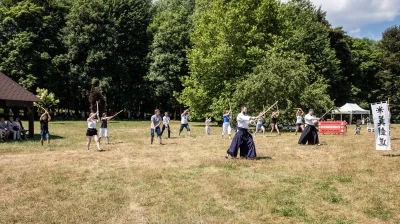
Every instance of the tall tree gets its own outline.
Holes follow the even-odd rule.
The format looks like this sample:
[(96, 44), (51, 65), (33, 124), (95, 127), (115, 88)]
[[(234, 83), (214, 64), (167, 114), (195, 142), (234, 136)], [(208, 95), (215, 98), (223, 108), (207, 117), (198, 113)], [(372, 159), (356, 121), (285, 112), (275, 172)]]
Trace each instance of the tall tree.
[(282, 16), (285, 20), (284, 23), (286, 26), (283, 36), (283, 46), (285, 46), (284, 51), (294, 51), (302, 54), (305, 56), (306, 62), (313, 72), (310, 79), (313, 82), (322, 78), (330, 85), (329, 94), (335, 98), (336, 96), (336, 88), (343, 83), (343, 79), (340, 75), (340, 62), (336, 57), (335, 50), (332, 48), (329, 36), (330, 34), (330, 27), (329, 23), (325, 18), (325, 12), (313, 5), (310, 0), (292, 0), (282, 6)]
[(67, 97), (68, 101), (74, 103), (75, 109), (87, 109), (88, 104), (86, 100), (93, 80), (97, 80), (101, 83), (110, 83), (102, 88), (103, 94), (107, 96), (107, 100), (114, 110), (122, 108), (132, 109), (145, 96), (146, 87), (142, 82), (147, 70), (146, 56), (148, 52), (149, 39), (147, 29), (151, 19), (150, 8), (151, 0), (108, 0), (97, 0), (91, 1), (75, 0), (66, 19), (66, 26), (62, 30), (61, 40), (67, 49), (67, 53), (59, 56), (56, 61), (59, 67), (66, 67), (66, 85), (71, 95)]
[(193, 46), (189, 53), (188, 59), (189, 61), (190, 75), (183, 78), (183, 83), (184, 89), (178, 98), (179, 102), (191, 107), (194, 117), (200, 117), (204, 114), (216, 111), (221, 111), (226, 108), (231, 97), (235, 91), (236, 83), (256, 65), (263, 57), (266, 50), (270, 48), (274, 40), (274, 36), (278, 33), (280, 24), (279, 20), (278, 11), (280, 2), (276, 0), (251, 0), (231, 1), (219, 0), (213, 1), (201, 0), (196, 2), (196, 7), (194, 15), (194, 30), (191, 35), (191, 39)]
[(58, 85), (57, 72), (52, 63), (52, 59), (62, 50), (61, 44), (57, 38), (59, 31), (64, 24), (63, 19), (65, 8), (55, 3), (51, 5), (46, 1), (32, 1), (26, 0), (24, 1), (5, 1), (0, 7), (0, 69), (12, 78), (16, 80), (32, 91), (38, 86), (47, 88), (57, 93)]
[(174, 92), (182, 92), (182, 86), (180, 78), (188, 74), (187, 50), (191, 48), (190, 35), (193, 28), (191, 17), (193, 13), (195, 5), (195, 0), (160, 0), (155, 3), (155, 12), (152, 24), (150, 26), (150, 30), (153, 35), (153, 41), (150, 48), (149, 58), (151, 62), (147, 79), (153, 86), (155, 97), (155, 104), (164, 110), (176, 109), (179, 105), (174, 96)]
[(398, 109), (400, 108), (400, 92), (398, 91), (400, 87), (400, 81), (399, 77), (400, 73), (400, 26), (393, 26), (384, 31), (382, 38), (380, 42), (380, 46), (382, 53), (382, 65), (383, 69), (380, 73), (378, 77), (380, 86), (379, 87), (380, 91), (379, 100), (385, 100), (389, 97), (391, 97), (391, 105)]

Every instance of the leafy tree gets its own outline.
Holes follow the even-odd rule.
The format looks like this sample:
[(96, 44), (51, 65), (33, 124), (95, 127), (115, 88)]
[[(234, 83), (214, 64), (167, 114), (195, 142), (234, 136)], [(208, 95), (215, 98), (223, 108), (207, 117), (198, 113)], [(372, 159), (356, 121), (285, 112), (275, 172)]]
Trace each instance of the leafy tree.
[(381, 60), (383, 69), (378, 75), (379, 87), (379, 95), (378, 99), (383, 100), (387, 100), (388, 97), (391, 97), (391, 104), (393, 108), (399, 109), (400, 97), (400, 92), (398, 91), (400, 87), (400, 81), (399, 77), (400, 71), (400, 26), (393, 26), (384, 31), (382, 38), (380, 42), (380, 46), (382, 53)]
[(192, 24), (191, 17), (193, 13), (195, 4), (195, 0), (160, 0), (155, 3), (155, 14), (152, 23), (149, 28), (154, 37), (150, 49), (149, 58), (151, 62), (147, 79), (154, 87), (155, 103), (161, 109), (170, 109), (175, 108), (179, 105), (172, 94), (175, 92), (181, 92), (182, 86), (180, 78), (188, 74), (187, 55), (187, 49), (191, 48), (191, 44), (189, 35), (192, 30)]
[(191, 39), (193, 47), (189, 52), (188, 58), (190, 75), (182, 78), (184, 89), (178, 97), (178, 101), (183, 104), (191, 107), (193, 116), (199, 118), (204, 114), (211, 113), (219, 108), (226, 107), (232, 95), (235, 91), (236, 83), (255, 66), (262, 58), (266, 50), (269, 49), (274, 41), (274, 37), (279, 31), (280, 22), (279, 17), (279, 1), (275, 0), (251, 0), (231, 1), (219, 0), (213, 1), (201, 0), (196, 3), (195, 12), (193, 16), (194, 30), (191, 35)]
[(56, 98), (55, 94), (50, 92), (46, 89), (37, 88), (36, 93), (37, 91), (37, 97), (43, 101), (44, 102), (38, 103), (33, 103), (38, 107), (40, 106), (46, 109), (46, 108), (50, 108), (58, 105), (60, 101), (57, 99)]
[(307, 65), (314, 71), (310, 79), (311, 83), (318, 80), (326, 80), (330, 87), (329, 89), (329, 93), (335, 100), (337, 88), (345, 81), (340, 73), (340, 62), (336, 57), (335, 50), (332, 48), (330, 38), (330, 24), (325, 18), (325, 13), (320, 8), (316, 8), (309, 0), (292, 0), (282, 6), (282, 16), (285, 20), (284, 23), (286, 26), (283, 36), (283, 51), (294, 51), (303, 54), (305, 57)]
[(275, 101), (279, 101), (279, 108), (282, 108), (280, 116), (291, 122), (293, 118), (293, 108), (303, 107), (304, 109), (309, 108), (313, 108), (317, 111), (322, 112), (334, 105), (327, 92), (328, 86), (321, 79), (311, 84), (312, 72), (306, 64), (306, 60), (299, 54), (293, 54), (293, 56), (287, 57), (273, 53), (270, 53), (264, 58), (262, 63), (254, 68), (253, 72), (245, 77), (242, 82), (238, 83), (236, 87), (237, 91), (235, 92), (233, 97), (236, 107), (243, 105), (247, 105), (255, 115), (259, 111), (263, 111), (263, 106), (272, 105)]

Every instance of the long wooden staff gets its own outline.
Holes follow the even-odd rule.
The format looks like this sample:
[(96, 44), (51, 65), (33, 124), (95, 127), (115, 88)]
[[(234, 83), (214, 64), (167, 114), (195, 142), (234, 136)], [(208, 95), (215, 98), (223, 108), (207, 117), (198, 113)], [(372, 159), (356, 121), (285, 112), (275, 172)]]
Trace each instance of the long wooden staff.
[[(263, 116), (268, 112), (276, 105), (277, 105), (278, 101), (276, 101), (273, 105), (266, 110), (265, 110), (261, 113), (260, 113), (259, 117)], [(255, 124), (255, 120), (252, 120), (251, 119), (250, 124), (254, 125)]]
[(261, 116), (263, 116), (268, 112), (276, 105), (278, 104), (278, 101), (276, 101), (273, 105), (266, 110), (264, 110), (261, 114)]
[(320, 117), (321, 119), (331, 111), (334, 107), (333, 107), (327, 111), (324, 115)]
[(112, 116), (115, 117), (119, 114), (123, 112), (123, 110), (120, 111), (114, 115)]

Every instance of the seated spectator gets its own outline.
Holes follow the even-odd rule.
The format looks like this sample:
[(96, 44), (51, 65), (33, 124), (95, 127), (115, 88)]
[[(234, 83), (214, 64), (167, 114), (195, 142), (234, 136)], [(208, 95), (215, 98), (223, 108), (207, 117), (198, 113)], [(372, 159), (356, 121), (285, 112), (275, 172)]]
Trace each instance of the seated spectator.
[(20, 131), (21, 139), (25, 140), (27, 139), (26, 132), (27, 132), (24, 128), (22, 122), (18, 116), (16, 119), (16, 121), (17, 123)]
[(0, 139), (5, 140), (3, 141), (7, 141), (8, 137), (10, 132), (8, 131), (7, 126), (5, 122), (3, 117), (0, 117)]
[(9, 130), (12, 135), (13, 133), (13, 139), (14, 141), (18, 139), (18, 140), (22, 140), (20, 134), (20, 132), (17, 122), (15, 122), (13, 117), (12, 116), (8, 119), (10, 120), (7, 122), (8, 131)]

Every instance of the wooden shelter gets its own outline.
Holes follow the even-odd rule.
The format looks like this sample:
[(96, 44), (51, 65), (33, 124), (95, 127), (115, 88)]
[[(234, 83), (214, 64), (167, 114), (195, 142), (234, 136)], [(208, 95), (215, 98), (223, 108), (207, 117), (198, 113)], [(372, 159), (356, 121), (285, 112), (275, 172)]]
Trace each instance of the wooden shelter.
[(29, 124), (29, 137), (33, 137), (34, 133), (34, 112), (33, 103), (42, 101), (36, 96), (19, 84), (17, 83), (7, 76), (0, 72), (0, 108), (9, 108), (14, 111), (14, 115), (19, 115), (19, 109), (27, 109), (28, 113), (27, 112), (27, 117)]

